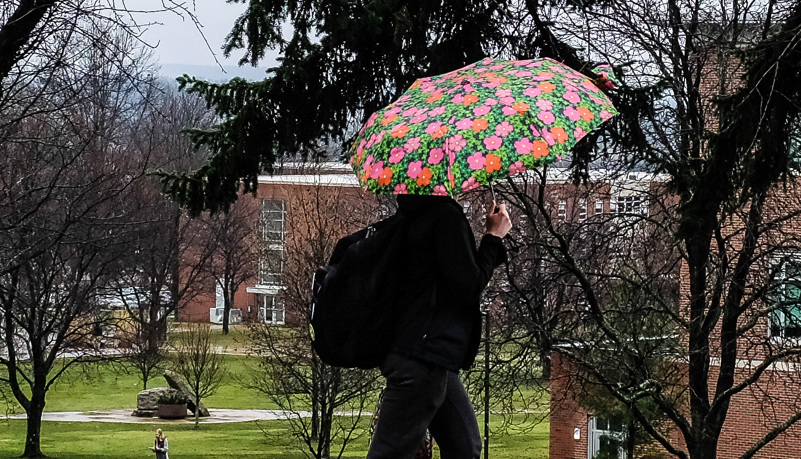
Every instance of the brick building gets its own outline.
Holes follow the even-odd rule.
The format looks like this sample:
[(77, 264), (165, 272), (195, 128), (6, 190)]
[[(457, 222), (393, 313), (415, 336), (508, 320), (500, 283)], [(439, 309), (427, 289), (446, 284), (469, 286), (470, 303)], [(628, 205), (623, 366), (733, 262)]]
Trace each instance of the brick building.
[[(801, 412), (801, 368), (795, 351), (801, 343), (801, 250), (798, 212), (801, 207), (801, 183), (796, 179), (774, 190), (765, 207), (765, 221), (771, 225), (755, 253), (756, 264), (745, 285), (746, 294), (756, 299), (749, 307), (749, 312), (740, 319), (742, 333), (738, 339), (738, 350), (734, 378), (736, 386), (757, 374), (759, 382), (747, 387), (732, 398), (720, 438), (717, 457), (723, 459), (738, 458), (773, 429), (786, 422), (794, 422)], [(593, 459), (610, 439), (623, 440), (626, 436), (624, 426), (614, 419), (594, 414), (582, 400), (582, 389), (574, 376), (576, 367), (560, 352), (552, 354), (550, 429), (550, 457), (562, 459)], [(798, 447), (801, 436), (801, 426), (793, 425), (756, 453), (753, 457), (771, 459), (801, 457)], [(744, 236), (740, 220), (735, 215), (723, 229), (723, 236), (727, 242), (726, 252), (734, 259), (742, 248)], [(678, 391), (686, 390), (688, 369), (686, 335), (680, 334), (677, 343), (684, 353), (670, 359), (677, 375)], [(680, 283), (677, 300), (679, 317), (687, 319), (689, 315), (689, 273), (683, 262), (678, 268)], [(713, 392), (721, 369), (720, 330), (712, 332), (709, 386)], [(654, 442), (638, 449), (635, 457), (660, 458), (674, 457)], [(661, 432), (675, 445), (684, 448), (682, 437), (676, 425)], [(649, 189), (655, 193), (650, 199), (670, 200), (657, 186), (651, 185)], [(627, 458), (621, 447), (614, 457)], [(654, 212), (653, 202), (642, 211)], [(758, 294), (759, 289), (765, 289), (765, 295)], [(777, 359), (768, 365), (767, 359)], [(783, 353), (787, 358), (776, 358)]]
[[(253, 229), (259, 234), (255, 240), (254, 275), (235, 294), (232, 317), (234, 322), (238, 316), (244, 321), (261, 321), (265, 323), (280, 325), (293, 322), (303, 305), (292, 308), (292, 302), (300, 303), (311, 282), (312, 266), (298, 266), (302, 259), (312, 256), (309, 250), (319, 248), (315, 256), (321, 260), (323, 252), (330, 253), (334, 243), (341, 237), (376, 219), (378, 214), (378, 202), (375, 197), (364, 195), (349, 165), (328, 163), (315, 166), (287, 165), (278, 169), (274, 175), (260, 175), (257, 194), (241, 196), (238, 204), (253, 207)], [(209, 279), (203, 293), (181, 308), (177, 316), (178, 320), (202, 322), (220, 322), (223, 304), (219, 287), (215, 288), (214, 281)]]

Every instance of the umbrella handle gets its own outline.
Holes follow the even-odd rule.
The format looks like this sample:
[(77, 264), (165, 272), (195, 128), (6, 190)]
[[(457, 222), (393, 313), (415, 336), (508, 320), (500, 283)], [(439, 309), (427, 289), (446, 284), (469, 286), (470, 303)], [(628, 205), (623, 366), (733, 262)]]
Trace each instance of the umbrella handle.
[[(496, 195), (495, 194), (493, 184), (491, 181), (489, 184), (492, 196), (493, 203), (496, 205), (497, 205)], [(494, 209), (493, 210), (494, 212)]]

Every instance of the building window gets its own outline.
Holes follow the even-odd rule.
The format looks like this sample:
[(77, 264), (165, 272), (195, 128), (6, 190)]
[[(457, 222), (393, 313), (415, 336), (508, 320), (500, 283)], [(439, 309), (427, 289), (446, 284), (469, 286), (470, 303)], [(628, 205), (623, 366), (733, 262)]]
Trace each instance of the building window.
[(580, 198), (578, 204), (578, 220), (580, 221), (584, 221), (587, 217), (587, 203), (586, 199), (582, 198)]
[(259, 284), (264, 285), (281, 285), (281, 276), (283, 272), (283, 247), (272, 247), (268, 246), (261, 250), (259, 264)]
[(628, 195), (626, 196), (618, 196), (616, 200), (616, 208), (615, 210), (617, 214), (640, 215), (645, 214), (645, 203), (643, 197), (640, 195)]
[(261, 199), (260, 222), (260, 232), (263, 240), (269, 242), (277, 242), (283, 244), (285, 235), (285, 219), (286, 215), (285, 204), (283, 200), (273, 199)]
[(594, 214), (600, 214), (604, 213), (604, 201), (600, 199), (599, 199), (595, 201), (595, 205)]
[(285, 324), (285, 306), (283, 300), (279, 297), (275, 295), (263, 294), (257, 294), (256, 297), (259, 314), (259, 319), (265, 323), (270, 324)]
[(595, 417), (590, 419), (588, 431), (589, 431), (588, 442), (588, 459), (607, 458), (626, 459), (626, 455), (623, 447), (624, 436), (622, 423), (612, 419), (601, 417)]
[(782, 257), (777, 261), (776, 276), (777, 287), (771, 298), (770, 329), (771, 336), (783, 339), (801, 339), (801, 253)]
[(283, 271), (283, 256), (285, 237), (285, 227), (286, 213), (284, 201), (275, 199), (262, 199), (259, 224), (259, 233), (261, 238), (260, 245), (259, 270), (259, 285), (280, 285)]
[(559, 200), (557, 210), (557, 218), (563, 221), (566, 220), (566, 204), (567, 204), (565, 200)]

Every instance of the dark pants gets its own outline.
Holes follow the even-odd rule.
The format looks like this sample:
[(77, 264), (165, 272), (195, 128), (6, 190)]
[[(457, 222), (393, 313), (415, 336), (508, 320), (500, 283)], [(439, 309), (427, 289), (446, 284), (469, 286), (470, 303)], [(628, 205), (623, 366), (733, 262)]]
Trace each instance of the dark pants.
[(379, 416), (367, 459), (411, 459), (420, 445), (426, 430), (430, 431), (439, 446), (442, 459), (479, 459), (481, 450), (481, 439), (475, 414), (465, 389), (456, 372), (417, 360), (390, 353), (380, 368), (387, 381)]

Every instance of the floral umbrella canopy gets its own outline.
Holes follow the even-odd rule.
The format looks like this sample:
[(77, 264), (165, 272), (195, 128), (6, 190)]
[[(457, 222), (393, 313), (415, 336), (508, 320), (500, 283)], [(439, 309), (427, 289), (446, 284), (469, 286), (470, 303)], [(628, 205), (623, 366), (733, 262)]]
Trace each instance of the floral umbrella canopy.
[(365, 189), (375, 193), (435, 195), (455, 195), (501, 178), (556, 161), (582, 138), (617, 113), (609, 98), (599, 87), (610, 88), (611, 84), (603, 71), (601, 81), (595, 81), (560, 63), (548, 58), (533, 60), (501, 61), (486, 59), (442, 75), (419, 79), (396, 101), (369, 117), (351, 149), (350, 162)]

